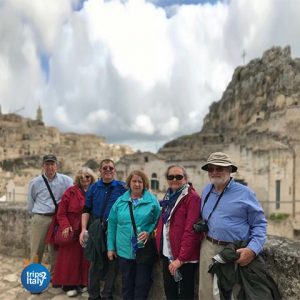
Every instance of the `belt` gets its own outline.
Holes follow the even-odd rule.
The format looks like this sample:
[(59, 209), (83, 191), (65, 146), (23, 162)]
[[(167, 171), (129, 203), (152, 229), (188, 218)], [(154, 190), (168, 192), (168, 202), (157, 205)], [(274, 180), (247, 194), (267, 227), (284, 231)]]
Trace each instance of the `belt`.
[(208, 236), (206, 236), (206, 239), (212, 243), (218, 245), (225, 246), (229, 244), (229, 242), (218, 240), (212, 238)]
[(54, 213), (33, 213), (35, 214), (43, 216), (49, 216), (50, 217), (54, 215)]

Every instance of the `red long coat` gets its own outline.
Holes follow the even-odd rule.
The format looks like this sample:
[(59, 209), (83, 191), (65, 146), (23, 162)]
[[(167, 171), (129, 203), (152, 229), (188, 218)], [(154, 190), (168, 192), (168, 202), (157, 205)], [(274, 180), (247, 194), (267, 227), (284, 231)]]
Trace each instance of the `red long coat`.
[[(174, 259), (178, 259), (184, 262), (195, 261), (199, 261), (200, 251), (200, 243), (202, 239), (202, 234), (196, 233), (193, 230), (193, 224), (199, 219), (200, 211), (200, 203), (201, 201), (199, 196), (193, 188), (194, 187), (188, 187), (188, 193), (183, 196), (179, 202), (175, 207), (170, 217), (170, 224), (169, 237), (172, 255)], [(162, 216), (161, 216), (158, 223), (157, 229), (156, 242), (158, 251), (160, 254), (161, 249), (163, 225)]]
[[(52, 280), (52, 284), (59, 285), (74, 285), (78, 286), (81, 285), (87, 286), (88, 282), (88, 273), (89, 265), (88, 261), (84, 258), (83, 251), (78, 239), (76, 242), (65, 246), (59, 246)], [(84, 192), (76, 185), (74, 185), (66, 190), (59, 205), (57, 216), (58, 223), (63, 229), (70, 226), (75, 230), (81, 231), (81, 215), (85, 200)]]

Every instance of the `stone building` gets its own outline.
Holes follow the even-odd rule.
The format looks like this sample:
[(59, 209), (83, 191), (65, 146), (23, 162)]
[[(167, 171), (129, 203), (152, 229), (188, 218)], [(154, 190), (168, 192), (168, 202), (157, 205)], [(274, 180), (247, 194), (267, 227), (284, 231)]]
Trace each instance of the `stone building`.
[(117, 173), (117, 178), (124, 181), (131, 171), (136, 170), (142, 170), (149, 177), (151, 191), (157, 195), (160, 200), (164, 194), (167, 189), (167, 182), (165, 176), (165, 171), (169, 165), (178, 164), (184, 166), (187, 171), (189, 177), (188, 179), (194, 186), (196, 190), (200, 193), (201, 191), (201, 187), (199, 183), (203, 182), (208, 180), (200, 170), (200, 160), (183, 160), (175, 161), (177, 159), (167, 160), (160, 154), (154, 154), (150, 152), (141, 152), (139, 151), (133, 154), (124, 156), (118, 161), (116, 165)]

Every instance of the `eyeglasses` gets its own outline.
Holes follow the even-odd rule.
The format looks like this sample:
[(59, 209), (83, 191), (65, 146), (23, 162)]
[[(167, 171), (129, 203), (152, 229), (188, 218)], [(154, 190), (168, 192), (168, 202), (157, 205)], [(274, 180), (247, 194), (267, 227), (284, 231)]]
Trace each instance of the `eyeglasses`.
[(106, 166), (102, 167), (102, 170), (107, 171), (113, 171), (114, 169), (114, 167), (109, 166)]
[(91, 178), (91, 176), (89, 175), (84, 175), (86, 176), (82, 176), (81, 179), (87, 179), (87, 180)]
[(215, 172), (220, 173), (224, 171), (225, 167), (221, 166), (208, 166), (208, 169), (207, 167), (208, 172), (212, 172), (217, 171)]
[(181, 180), (185, 177), (184, 176), (179, 174), (177, 175), (167, 175), (167, 180), (170, 180), (171, 181), (175, 179), (177, 180)]

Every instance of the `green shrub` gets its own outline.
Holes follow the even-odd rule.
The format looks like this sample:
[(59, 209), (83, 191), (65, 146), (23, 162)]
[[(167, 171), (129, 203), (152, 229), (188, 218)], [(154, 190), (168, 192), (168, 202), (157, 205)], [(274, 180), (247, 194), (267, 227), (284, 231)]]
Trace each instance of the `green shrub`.
[(276, 212), (277, 213), (272, 213), (269, 217), (270, 220), (279, 221), (287, 219), (289, 216), (290, 215), (286, 213)]

